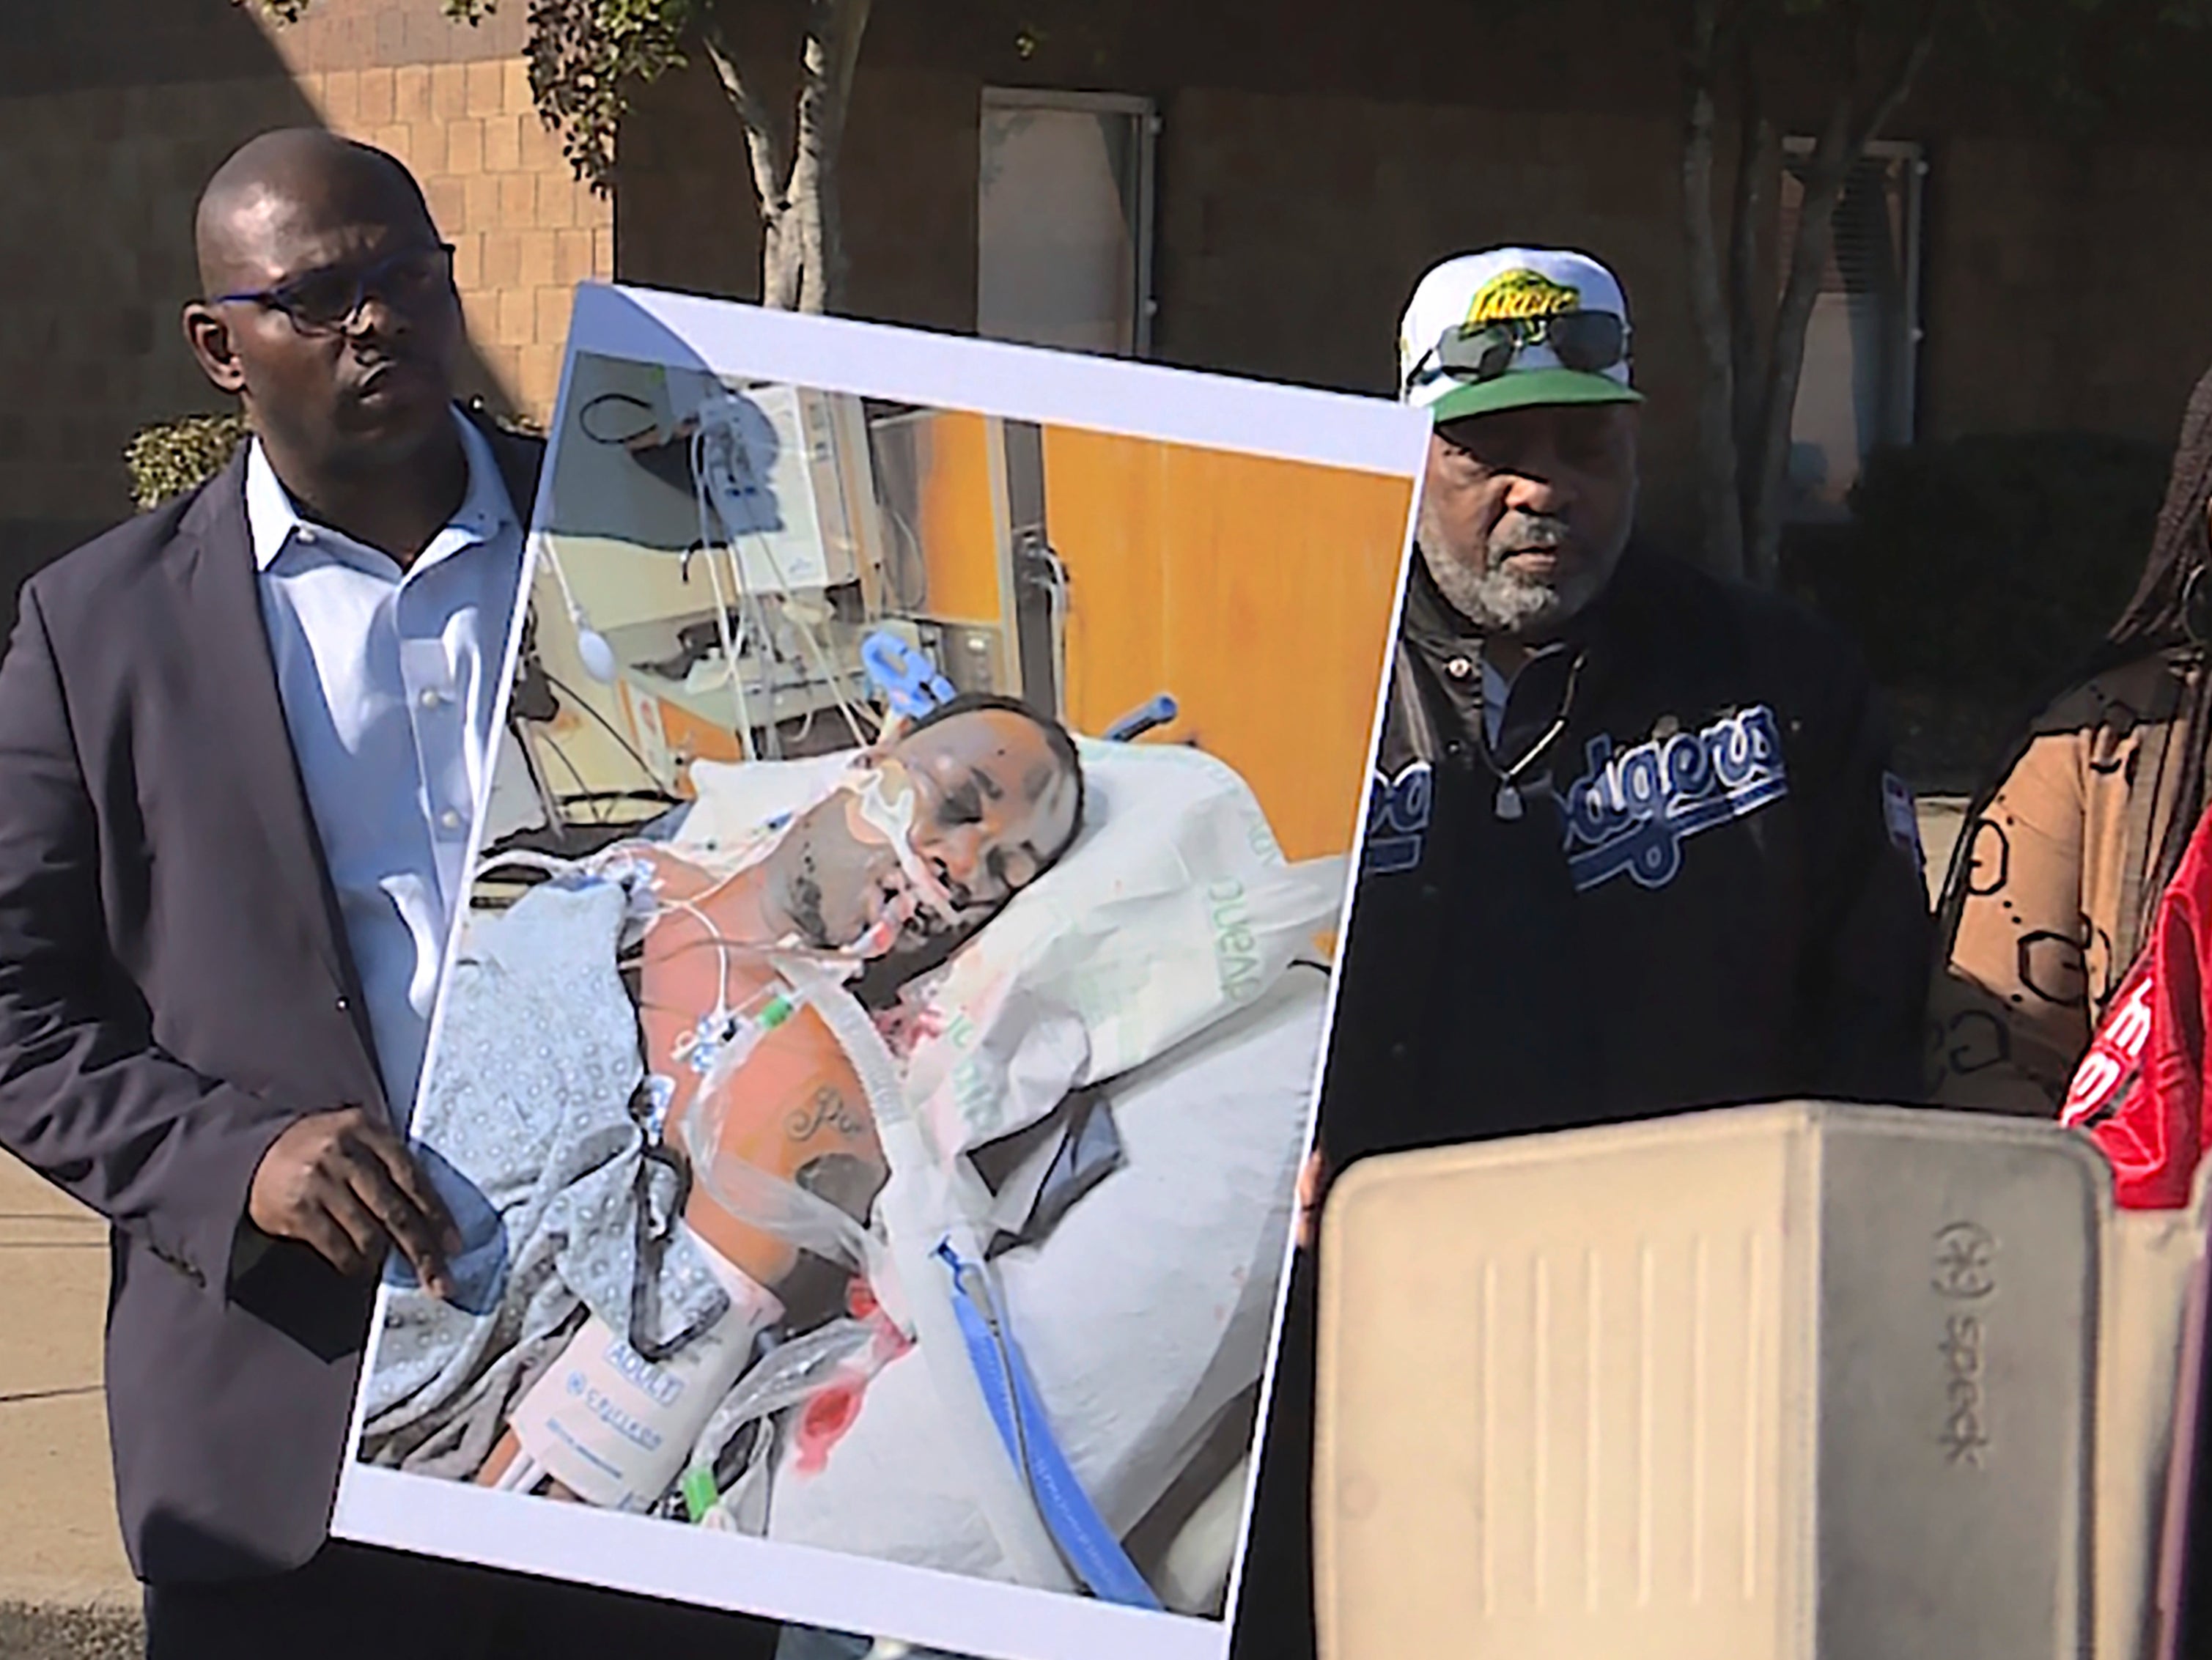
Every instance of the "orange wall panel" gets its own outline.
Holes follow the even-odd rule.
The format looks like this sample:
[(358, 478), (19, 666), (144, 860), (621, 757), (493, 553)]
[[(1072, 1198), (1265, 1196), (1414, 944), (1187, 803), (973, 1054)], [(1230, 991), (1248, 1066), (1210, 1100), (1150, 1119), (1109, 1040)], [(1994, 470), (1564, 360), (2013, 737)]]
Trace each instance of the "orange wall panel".
[(1078, 728), (1092, 733), (1159, 691), (1175, 696), (1182, 714), (1157, 741), (1191, 741), (1234, 766), (1252, 785), (1292, 859), (1348, 851), (1362, 811), (1376, 696), (1385, 659), (1412, 487), (1408, 482), (1297, 463), (1050, 428), (1045, 435), (1047, 515), (1052, 543), (1069, 570), (1066, 711)]
[(928, 416), (921, 441), (920, 523), (914, 527), (923, 550), (929, 598), (928, 614), (939, 620), (997, 626), (1003, 617), (999, 570), (999, 523), (991, 469), (990, 446), (1000, 441), (996, 424), (973, 412), (944, 410)]

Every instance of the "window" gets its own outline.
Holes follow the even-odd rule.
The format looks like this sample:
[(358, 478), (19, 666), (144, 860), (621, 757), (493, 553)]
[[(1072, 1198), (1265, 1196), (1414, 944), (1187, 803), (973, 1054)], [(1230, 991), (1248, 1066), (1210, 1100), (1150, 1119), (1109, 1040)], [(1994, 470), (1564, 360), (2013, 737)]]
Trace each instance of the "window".
[(1152, 192), (1156, 121), (1149, 101), (1127, 97), (987, 89), (982, 99), (979, 189), (978, 331), (986, 337), (1118, 356), (1144, 356), (1150, 347)]
[[(1807, 329), (1802, 369), (1792, 418), (1789, 476), (1790, 518), (1799, 522), (1833, 520), (1848, 515), (1848, 498), (1867, 455), (1881, 445), (1910, 442), (1914, 436), (1923, 185), (1927, 168), (1917, 145), (1876, 142), (1852, 170), (1835, 210), (1833, 248)], [(1802, 181), (1811, 160), (1811, 141), (1792, 140), (1785, 148), (1780, 200), (1782, 235), (1778, 245), (1784, 275), (1802, 201)]]

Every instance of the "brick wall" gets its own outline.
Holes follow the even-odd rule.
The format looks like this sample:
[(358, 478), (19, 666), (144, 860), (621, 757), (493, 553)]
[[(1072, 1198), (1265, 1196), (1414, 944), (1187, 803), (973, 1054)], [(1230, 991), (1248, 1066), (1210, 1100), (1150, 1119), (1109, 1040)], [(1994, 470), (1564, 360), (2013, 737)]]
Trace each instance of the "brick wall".
[(40, 562), (131, 510), (122, 447), (146, 423), (218, 405), (184, 346), (176, 318), (197, 288), (190, 239), (192, 209), (204, 180), (239, 143), (270, 127), (319, 123), (389, 149), (416, 173), (456, 255), (474, 354), (464, 381), (502, 405), (543, 417), (555, 393), (573, 283), (613, 272), (612, 207), (579, 184), (532, 110), (521, 50), (526, 9), (511, 3), (476, 29), (448, 21), (437, 0), (320, 0), (302, 24), (282, 30), (225, 0), (5, 0), (10, 36), (0, 64), (0, 311), (9, 321), (0, 335), (0, 625), (8, 622), (16, 581)]
[(575, 179), (554, 135), (537, 119), (524, 58), (527, 8), (503, 5), (475, 27), (453, 23), (437, 0), (318, 0), (301, 23), (263, 30), (301, 93), (327, 125), (397, 155), (422, 183), (439, 225), (456, 247), (456, 269), (473, 343), (495, 386), (520, 411), (541, 418), (550, 413), (574, 283), (613, 274), (613, 208)]
[[(1639, 315), (1640, 373), (1649, 391), (1647, 520), (1667, 529), (1686, 517), (1693, 372), (1682, 282), (1670, 95), (1649, 68), (1658, 39), (1595, 34), (1567, 15), (1517, 40), (1531, 75), (1474, 85), (1455, 54), (1384, 49), (1340, 9), (1316, 8), (1297, 30), (1264, 29), (1265, 0), (1134, 1), (1103, 58), (1024, 60), (978, 9), (880, 0), (860, 70), (844, 160), (849, 311), (952, 331), (974, 325), (978, 97), (987, 79), (1147, 93), (1160, 103), (1156, 350), (1168, 362), (1359, 390), (1388, 386), (1391, 328), (1413, 276), (1437, 255), (1510, 236), (1589, 246), (1620, 266)], [(189, 211), (200, 181), (235, 143), (272, 125), (319, 120), (392, 149), (416, 172), (455, 244), (482, 390), (540, 415), (554, 393), (570, 283), (586, 275), (743, 296), (758, 293), (758, 224), (735, 124), (710, 76), (696, 69), (670, 78), (626, 127), (619, 247), (613, 206), (577, 185), (529, 106), (521, 0), (472, 29), (449, 22), (437, 0), (320, 0), (302, 25), (273, 30), (226, 0), (3, 0), (10, 31), (0, 72), (0, 607), (15, 571), (127, 508), (119, 449), (137, 426), (210, 403), (173, 323), (191, 289)], [(2085, 145), (2056, 143), (1996, 90), (1952, 65), (1895, 125), (1930, 144), (1923, 415), (1929, 435), (2063, 425), (2164, 436), (2212, 348), (2212, 311), (2198, 297), (2212, 251), (2204, 167), (2212, 125), (2192, 92), (2143, 98)], [(1446, 42), (1466, 27), (1448, 0), (1412, 0), (1407, 30)], [(764, 8), (744, 14), (769, 82), (793, 56)], [(2083, 301), (2126, 325), (2082, 338)], [(2172, 76), (2189, 92), (2203, 56), (2176, 49)]]
[(614, 270), (611, 206), (574, 179), (553, 136), (534, 113), (525, 62), (512, 58), (329, 69), (300, 73), (295, 82), (324, 123), (398, 155), (422, 183), (438, 224), (456, 247), (456, 270), (473, 344), (493, 378), (522, 410), (543, 418), (556, 394), (573, 286)]
[(204, 179), (238, 142), (260, 130), (313, 120), (312, 108), (281, 74), (0, 96), (0, 222), (9, 228), (0, 254), (0, 621), (9, 620), (17, 580), (46, 558), (131, 510), (123, 449), (133, 433), (148, 423), (220, 405), (185, 348), (177, 318), (197, 288), (191, 235), (194, 204)]

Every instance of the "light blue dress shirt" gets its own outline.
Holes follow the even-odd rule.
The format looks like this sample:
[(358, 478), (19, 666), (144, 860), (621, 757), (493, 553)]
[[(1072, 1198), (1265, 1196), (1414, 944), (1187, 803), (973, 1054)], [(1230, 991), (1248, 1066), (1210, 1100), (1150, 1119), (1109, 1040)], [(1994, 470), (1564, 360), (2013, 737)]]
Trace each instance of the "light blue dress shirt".
[(455, 410), (469, 471), (461, 507), (406, 571), (386, 554), (303, 519), (255, 441), (246, 460), (246, 504), (262, 607), (285, 718), (364, 995), (386, 1098), (399, 1124), (411, 1116), (450, 924), (464, 897), (472, 817), (496, 752), (491, 731), (523, 562), (524, 533), (487, 441)]

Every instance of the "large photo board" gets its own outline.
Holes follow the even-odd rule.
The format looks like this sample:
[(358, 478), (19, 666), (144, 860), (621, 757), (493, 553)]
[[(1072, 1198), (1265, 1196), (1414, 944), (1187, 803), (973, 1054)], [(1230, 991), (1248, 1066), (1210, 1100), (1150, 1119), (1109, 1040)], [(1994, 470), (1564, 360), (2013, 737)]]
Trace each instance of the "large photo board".
[(387, 1272), (335, 1522), (341, 1536), (1004, 1660), (1219, 1659), (1226, 1651), (1307, 1147), (1427, 423), (1392, 404), (597, 285), (579, 290), (513, 645), (502, 757), (485, 806), (410, 1135), (463, 1232), (447, 1300)]

